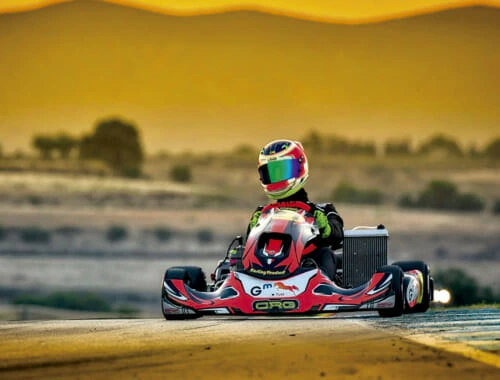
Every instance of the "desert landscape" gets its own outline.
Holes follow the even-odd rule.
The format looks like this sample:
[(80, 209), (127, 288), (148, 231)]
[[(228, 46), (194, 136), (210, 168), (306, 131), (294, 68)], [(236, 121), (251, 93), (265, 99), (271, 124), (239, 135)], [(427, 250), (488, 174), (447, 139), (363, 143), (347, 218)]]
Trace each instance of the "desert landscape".
[[(334, 203), (344, 220), (346, 229), (384, 224), (390, 232), (389, 260), (414, 259), (427, 261), (436, 273), (458, 268), (466, 280), (484, 288), (476, 302), (495, 300), (500, 293), (498, 274), (500, 267), (500, 154), (498, 53), (500, 12), (496, 2), (441, 2), (437, 0), (415, 2), (382, 1), (378, 7), (353, 7), (351, 3), (313, 1), (303, 4), (281, 1), (272, 9), (257, 1), (250, 5), (231, 0), (207, 2), (107, 1), (5, 1), (0, 4), (0, 132), (0, 302), (7, 310), (1, 318), (37, 318), (18, 305), (65, 291), (101, 296), (108, 311), (159, 316), (159, 286), (165, 268), (179, 264), (200, 265), (209, 275), (235, 235), (244, 233), (254, 207), (268, 202), (260, 186), (256, 168), (259, 149), (270, 140), (284, 137), (304, 142), (312, 171), (306, 187), (312, 201)], [(43, 311), (54, 318), (59, 312)]]

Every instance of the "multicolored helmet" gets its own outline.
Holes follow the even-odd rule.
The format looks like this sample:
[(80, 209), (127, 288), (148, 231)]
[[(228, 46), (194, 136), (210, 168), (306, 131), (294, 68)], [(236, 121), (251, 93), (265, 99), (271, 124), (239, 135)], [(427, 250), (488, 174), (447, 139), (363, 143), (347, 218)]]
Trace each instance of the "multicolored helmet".
[(267, 195), (272, 199), (280, 199), (285, 198), (299, 191), (304, 185), (309, 175), (308, 163), (304, 149), (300, 142), (288, 140), (276, 140), (267, 144), (260, 152), (258, 169), (262, 186)]

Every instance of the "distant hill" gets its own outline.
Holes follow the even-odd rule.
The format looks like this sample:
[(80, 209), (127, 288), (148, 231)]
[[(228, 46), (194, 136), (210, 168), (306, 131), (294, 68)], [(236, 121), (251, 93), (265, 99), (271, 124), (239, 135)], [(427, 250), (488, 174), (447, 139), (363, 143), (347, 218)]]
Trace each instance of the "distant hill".
[(185, 17), (167, 16), (109, 4), (93, 2), (77, 2), (57, 5), (26, 13), (0, 15), (0, 129), (4, 150), (28, 146), (33, 132), (53, 133), (63, 129), (77, 134), (90, 130), (96, 119), (109, 115), (120, 115), (136, 122), (143, 132), (143, 137), (148, 151), (192, 149), (213, 150), (230, 148), (242, 142), (258, 145), (278, 136), (300, 137), (313, 128), (321, 132), (379, 140), (397, 136), (412, 136), (417, 140), (435, 132), (449, 133), (462, 139), (481, 143), (500, 133), (499, 95), (500, 39), (500, 10), (496, 8), (466, 8), (381, 23), (352, 26), (312, 22), (254, 12), (234, 12), (215, 15)]

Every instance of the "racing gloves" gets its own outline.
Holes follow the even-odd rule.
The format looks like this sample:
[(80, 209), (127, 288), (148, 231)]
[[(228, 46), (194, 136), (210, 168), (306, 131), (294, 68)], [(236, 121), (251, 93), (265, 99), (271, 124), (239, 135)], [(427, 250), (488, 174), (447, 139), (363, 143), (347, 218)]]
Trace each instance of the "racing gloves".
[(255, 211), (251, 218), (249, 225), (249, 231), (255, 227), (259, 219), (262, 214), (263, 213), (259, 210), (257, 211)]
[(314, 213), (314, 217), (315, 219), (321, 235), (321, 238), (326, 238), (330, 235), (332, 230), (327, 217), (323, 212), (319, 210), (315, 210)]

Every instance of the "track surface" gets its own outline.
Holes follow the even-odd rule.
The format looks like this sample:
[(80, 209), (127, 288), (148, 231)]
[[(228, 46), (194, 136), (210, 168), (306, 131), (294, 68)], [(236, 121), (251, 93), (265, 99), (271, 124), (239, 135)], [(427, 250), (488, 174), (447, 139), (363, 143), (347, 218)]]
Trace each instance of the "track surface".
[[(317, 318), (241, 318), (224, 319), (206, 318), (192, 321), (136, 320), (87, 320), (31, 322), (6, 322), (0, 324), (0, 379), (104, 379), (115, 378), (164, 379), (169, 378), (192, 379), (263, 378), (312, 379), (316, 378), (369, 379), (431, 378), (448, 379), (500, 379), (500, 360), (498, 355), (499, 325), (499, 311), (481, 311), (472, 316), (461, 316), (455, 312), (432, 312), (421, 315), (410, 315), (389, 320), (367, 315), (352, 315), (324, 316)], [(428, 341), (421, 344), (415, 341), (415, 337), (432, 337), (437, 341), (446, 341), (453, 345), (473, 340), (481, 335), (482, 345), (464, 344), (488, 356), (488, 360), (457, 353)], [(459, 329), (466, 333), (460, 338)]]

